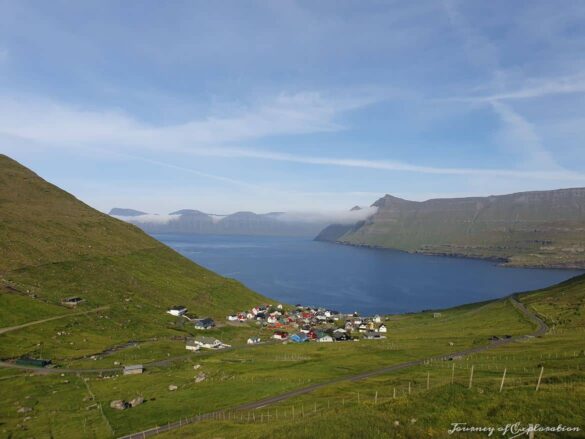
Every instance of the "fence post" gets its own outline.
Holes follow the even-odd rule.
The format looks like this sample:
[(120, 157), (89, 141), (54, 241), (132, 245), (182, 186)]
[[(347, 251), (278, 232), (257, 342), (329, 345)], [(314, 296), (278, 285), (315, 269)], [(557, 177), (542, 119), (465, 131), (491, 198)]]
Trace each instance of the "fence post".
[(378, 396), (378, 391), (376, 391), (375, 394), (374, 400), (374, 404), (377, 404)]
[(408, 387), (408, 393), (410, 396), (411, 392), (411, 383), (409, 380)]
[(541, 382), (541, 381), (543, 374), (544, 366), (541, 366), (541, 370), (539, 376), (535, 391), (537, 392), (539, 389)]
[(502, 377), (499, 392), (501, 393), (503, 389), (505, 379), (507, 370), (507, 368), (505, 368)]
[(431, 389), (430, 388), (430, 372), (427, 372), (427, 390)]
[(472, 388), (473, 376), (474, 369), (474, 365), (472, 365), (471, 368), (470, 372), (469, 387), (467, 388), (471, 389)]
[(451, 383), (453, 386), (454, 382), (455, 367), (455, 363), (453, 362), (452, 366)]

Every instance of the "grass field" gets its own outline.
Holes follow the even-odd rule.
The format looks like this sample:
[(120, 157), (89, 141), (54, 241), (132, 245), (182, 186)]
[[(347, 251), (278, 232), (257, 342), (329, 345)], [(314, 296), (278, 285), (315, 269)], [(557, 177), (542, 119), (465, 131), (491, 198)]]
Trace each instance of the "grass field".
[[(581, 428), (581, 432), (537, 433), (535, 437), (584, 437), (585, 419), (585, 317), (585, 279), (581, 277), (549, 289), (520, 296), (523, 301), (547, 317), (552, 330), (544, 336), (520, 343), (511, 344), (454, 361), (437, 361), (388, 375), (352, 383), (338, 384), (274, 406), (252, 412), (229, 413), (230, 420), (218, 419), (187, 427), (161, 437), (198, 437), (275, 438), (285, 435), (292, 438), (310, 438), (317, 430), (321, 438), (375, 437), (386, 438), (401, 437), (487, 437), (486, 433), (456, 433), (452, 436), (447, 433), (454, 423), (467, 423), (474, 426), (504, 427), (509, 424), (556, 426), (560, 424)], [(490, 327), (488, 322), (479, 310), (476, 318)], [(536, 388), (541, 370), (544, 374), (537, 392)], [(502, 431), (493, 434), (501, 437)], [(472, 366), (473, 378), (470, 385)]]
[[(226, 410), (239, 404), (278, 394), (296, 388), (401, 362), (459, 350), (487, 343), (490, 335), (521, 334), (532, 332), (533, 324), (525, 320), (507, 300), (466, 306), (444, 311), (441, 318), (433, 318), (432, 312), (388, 317), (389, 334), (387, 340), (337, 343), (333, 344), (267, 345), (248, 348), (242, 346), (243, 340), (232, 351), (185, 355), (182, 344), (161, 340), (119, 353), (121, 359), (163, 358), (169, 354), (183, 357), (168, 365), (149, 368), (144, 375), (99, 377), (95, 374), (84, 376), (83, 387), (68, 376), (25, 376), (10, 378), (10, 387), (28, 389), (35, 399), (33, 417), (22, 425), (23, 416), (16, 409), (27, 402), (21, 397), (28, 392), (17, 391), (3, 396), (0, 407), (5, 422), (5, 431), (13, 431), (13, 437), (46, 436), (53, 428), (47, 420), (52, 409), (51, 392), (69, 399), (68, 407), (73, 411), (97, 403), (102, 407), (101, 412), (96, 406), (87, 412), (97, 411), (102, 423), (95, 424), (73, 415), (68, 422), (98, 437), (118, 436), (194, 415), (217, 410)], [(376, 391), (379, 391), (378, 404), (389, 404), (395, 386), (400, 399), (404, 397), (407, 382), (411, 382), (411, 396), (426, 394), (426, 372), (432, 371), (431, 391), (435, 390), (451, 372), (440, 362), (434, 362), (426, 366), (362, 382), (340, 384), (321, 390), (292, 402), (283, 403), (282, 413), (294, 405), (318, 406), (317, 413), (324, 413), (324, 404), (344, 417), (361, 412), (360, 405), (352, 409), (351, 404), (357, 404), (357, 392), (361, 393), (360, 404), (371, 405)], [(280, 427), (274, 421), (258, 426), (246, 422), (236, 428), (246, 437), (256, 430), (261, 437), (274, 427), (286, 429), (292, 419), (286, 419)], [(121, 412), (109, 408), (109, 402), (116, 399), (130, 399), (139, 395), (146, 399), (146, 404)], [(221, 423), (227, 434), (233, 426), (223, 421), (213, 421), (192, 427), (197, 434), (215, 436)], [(465, 378), (468, 362), (457, 362), (458, 382)], [(203, 370), (208, 379), (196, 384), (194, 377)], [(91, 366), (92, 360), (67, 363), (76, 366)], [(245, 331), (254, 329), (228, 327), (217, 331)], [(111, 368), (114, 355), (101, 365)], [(95, 400), (86, 400), (90, 388)], [(176, 391), (167, 390), (170, 384), (178, 386)], [(36, 395), (34, 388), (39, 388), (44, 396)], [(114, 433), (103, 434), (108, 429)]]

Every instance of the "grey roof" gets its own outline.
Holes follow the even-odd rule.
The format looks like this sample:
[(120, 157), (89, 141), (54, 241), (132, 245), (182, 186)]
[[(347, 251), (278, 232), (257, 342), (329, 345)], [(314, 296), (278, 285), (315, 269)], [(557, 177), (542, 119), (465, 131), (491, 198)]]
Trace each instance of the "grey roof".
[(214, 344), (220, 341), (212, 337), (200, 336), (195, 339), (195, 341), (204, 344)]

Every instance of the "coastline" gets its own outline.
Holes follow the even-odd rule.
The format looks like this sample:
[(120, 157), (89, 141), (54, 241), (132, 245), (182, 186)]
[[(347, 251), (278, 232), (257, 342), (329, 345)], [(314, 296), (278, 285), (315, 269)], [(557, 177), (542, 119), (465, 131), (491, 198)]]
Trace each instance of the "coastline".
[(378, 245), (353, 243), (342, 241), (316, 240), (315, 241), (354, 247), (360, 247), (381, 250), (388, 250), (411, 254), (418, 254), (428, 256), (435, 256), (462, 259), (479, 260), (493, 262), (499, 267), (508, 268), (542, 269), (551, 270), (577, 270), (585, 272), (585, 265), (571, 264), (529, 264), (517, 263), (508, 258), (493, 256), (486, 256), (470, 255), (462, 253), (452, 252), (442, 252), (418, 250), (411, 251)]

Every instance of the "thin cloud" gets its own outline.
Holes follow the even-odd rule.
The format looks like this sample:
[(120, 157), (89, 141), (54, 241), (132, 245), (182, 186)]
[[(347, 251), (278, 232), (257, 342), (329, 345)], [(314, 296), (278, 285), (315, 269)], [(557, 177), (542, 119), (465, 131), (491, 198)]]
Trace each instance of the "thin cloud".
[(490, 101), (492, 107), (504, 123), (503, 137), (509, 148), (515, 149), (521, 153), (528, 159), (528, 165), (543, 169), (547, 168), (550, 169), (556, 168), (560, 169), (557, 163), (549, 152), (543, 146), (542, 141), (533, 125), (511, 108), (503, 103), (496, 101)]
[[(297, 155), (285, 153), (276, 153), (264, 151), (241, 149), (228, 149), (222, 153), (221, 157), (232, 157), (251, 158), (308, 164), (370, 169), (378, 170), (442, 175), (458, 175), (531, 178), (540, 179), (553, 179), (585, 182), (585, 174), (578, 173), (566, 170), (532, 171), (505, 169), (459, 168), (420, 166), (398, 161), (380, 161), (349, 158), (338, 158)], [(214, 152), (202, 152), (192, 151), (196, 154), (214, 154)]]
[(339, 114), (364, 107), (387, 97), (385, 94), (364, 93), (354, 96), (329, 97), (320, 92), (303, 92), (292, 94), (282, 93), (271, 99), (246, 107), (232, 110), (233, 115), (211, 116), (173, 125), (157, 126), (148, 125), (119, 110), (109, 110), (99, 111), (76, 108), (53, 101), (22, 97), (0, 96), (0, 133), (51, 144), (104, 144), (108, 143), (143, 149), (148, 148), (158, 150), (185, 147), (195, 144), (214, 145), (279, 135), (290, 135), (338, 131), (346, 128), (335, 120)]
[[(334, 127), (334, 116), (340, 112), (353, 110), (374, 102), (374, 97), (367, 95), (362, 98), (347, 98), (335, 100), (325, 100), (320, 93), (302, 93), (294, 95), (279, 95), (272, 104), (244, 114), (237, 118), (212, 119), (165, 127), (150, 126), (140, 122), (125, 114), (117, 111), (106, 111), (100, 112), (80, 110), (48, 101), (6, 99), (0, 100), (0, 134), (33, 141), (39, 146), (77, 149), (81, 148), (98, 149), (161, 166), (182, 170), (202, 177), (253, 188), (259, 187), (242, 181), (160, 161), (137, 155), (134, 151), (176, 152), (185, 154), (232, 159), (244, 158), (317, 165), (369, 169), (384, 171), (440, 175), (505, 177), (585, 182), (585, 175), (562, 169), (532, 171), (511, 169), (494, 169), (426, 166), (391, 160), (372, 160), (356, 158), (341, 158), (294, 154), (247, 148), (226, 146), (226, 143), (242, 142), (251, 137), (264, 137), (272, 135), (323, 131)], [(319, 122), (309, 121), (310, 117), (299, 115), (304, 107)], [(257, 128), (244, 127), (248, 121)], [(223, 133), (234, 128), (233, 133)]]
[(573, 94), (580, 94), (585, 93), (585, 76), (580, 75), (578, 76), (571, 76), (560, 78), (530, 80), (532, 81), (525, 81), (532, 84), (528, 86), (505, 92), (486, 95), (455, 97), (444, 99), (450, 101), (457, 101), (475, 103), (490, 103), (494, 101), (509, 100), (519, 100), (545, 97), (550, 95)]

